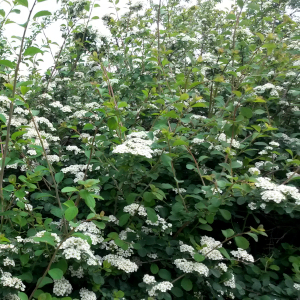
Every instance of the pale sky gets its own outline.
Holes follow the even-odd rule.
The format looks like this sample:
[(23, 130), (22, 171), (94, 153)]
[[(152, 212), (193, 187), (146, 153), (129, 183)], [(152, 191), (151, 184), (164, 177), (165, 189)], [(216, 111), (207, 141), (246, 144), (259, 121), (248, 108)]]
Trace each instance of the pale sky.
[[(16, 23), (6, 24), (4, 33), (9, 39), (12, 46), (19, 45), (19, 41), (10, 37), (13, 36), (18, 36), (22, 37), (24, 28), (17, 24), (24, 24), (27, 20), (29, 11), (35, 0), (28, 0), (28, 10), (26, 7), (18, 5), (16, 8), (22, 11), (20, 14), (11, 14), (9, 18)], [(115, 12), (113, 5), (106, 0), (95, 0), (101, 6), (93, 9), (92, 17), (95, 16), (99, 16), (99, 19), (93, 20), (90, 21), (89, 25), (91, 25), (102, 34), (109, 34), (101, 19), (103, 15)], [(58, 21), (50, 26), (45, 30), (45, 34), (52, 42), (56, 42), (57, 44), (62, 45), (63, 41), (61, 37), (60, 27), (61, 21)], [(56, 0), (49, 0), (42, 2), (38, 2), (34, 9), (32, 16), (33, 16), (38, 12), (44, 10), (50, 11), (52, 13), (59, 9), (60, 5)], [(44, 71), (55, 63), (50, 53), (44, 53), (43, 55), (39, 54), (38, 58), (44, 60), (40, 64), (41, 70)], [(120, 0), (118, 6), (121, 9), (118, 12), (119, 16), (126, 12), (126, 6), (127, 0)], [(229, 8), (233, 2), (233, 0), (223, 0), (221, 4), (218, 5), (218, 8), (223, 9)], [(0, 0), (1, 8), (8, 12), (10, 9), (9, 5)], [(41, 40), (46, 38), (41, 33), (36, 40), (37, 45), (41, 44)], [(59, 49), (59, 46), (51, 45), (52, 52), (55, 54)], [(26, 66), (24, 64), (21, 68), (21, 74), (26, 70)], [(26, 37), (30, 35), (30, 31), (27, 31)], [(37, 21), (42, 21), (42, 18), (38, 18)], [(136, 2), (138, 0), (133, 0), (132, 3)], [(158, 0), (154, 0), (154, 3), (159, 1)]]

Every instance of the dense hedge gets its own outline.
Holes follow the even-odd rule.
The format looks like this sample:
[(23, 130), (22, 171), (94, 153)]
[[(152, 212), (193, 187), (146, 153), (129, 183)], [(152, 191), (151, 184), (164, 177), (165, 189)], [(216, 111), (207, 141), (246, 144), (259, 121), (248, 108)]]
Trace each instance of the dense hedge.
[[(217, 1), (198, 1), (197, 5), (175, 0), (129, 4), (127, 13), (119, 15), (119, 0), (110, 1), (116, 13), (102, 18), (111, 35), (101, 36), (92, 26), (98, 4), (90, 1), (62, 1), (60, 10), (53, 14), (43, 10), (43, 1), (9, 0), (10, 9), (0, 9), (0, 119), (1, 123), (0, 218), (0, 298), (6, 300), (23, 300), (166, 299), (255, 299), (259, 300), (300, 299), (300, 243), (298, 238), (300, 211), (300, 130), (300, 25), (295, 1), (238, 1), (229, 11), (216, 9)], [(10, 21), (10, 14), (28, 12), (23, 37), (6, 37), (2, 31)], [(44, 38), (44, 45), (36, 42), (54, 22), (60, 22), (63, 42), (57, 54), (52, 52), (54, 42)], [(40, 70), (39, 54), (51, 52), (54, 60), (53, 66), (43, 74)], [(27, 67), (27, 76), (19, 76), (19, 67)], [(8, 42), (12, 40), (19, 40), (19, 46), (12, 48)]]

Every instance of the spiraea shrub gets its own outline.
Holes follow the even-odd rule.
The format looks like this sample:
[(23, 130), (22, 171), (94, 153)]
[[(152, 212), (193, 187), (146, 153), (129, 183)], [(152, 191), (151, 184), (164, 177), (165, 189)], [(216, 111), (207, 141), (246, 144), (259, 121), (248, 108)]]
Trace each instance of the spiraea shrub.
[[(0, 12), (0, 158), (0, 300), (97, 300), (244, 299), (271, 300), (300, 299), (300, 185), (300, 27), (297, 1), (238, 0), (228, 9), (221, 9), (217, 0), (195, 1), (164, 0), (127, 3), (125, 14), (118, 0), (108, 0), (115, 12), (102, 18), (108, 34), (103, 35), (96, 27), (101, 2), (76, 0), (59, 2), (59, 10), (54, 13), (45, 10), (44, 1), (4, 0)], [(27, 14), (27, 22), (21, 25), (23, 36), (14, 36), (8, 28), (17, 13)], [(57, 46), (45, 34), (58, 21), (62, 43)], [(53, 58), (53, 65), (43, 72), (43, 54)]]

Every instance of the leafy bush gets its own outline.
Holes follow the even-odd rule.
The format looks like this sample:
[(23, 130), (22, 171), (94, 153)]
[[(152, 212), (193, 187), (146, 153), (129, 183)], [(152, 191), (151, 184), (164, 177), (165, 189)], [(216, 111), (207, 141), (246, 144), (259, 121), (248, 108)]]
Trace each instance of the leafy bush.
[[(119, 0), (111, 1), (117, 13), (102, 17), (111, 35), (102, 37), (91, 26), (93, 11), (99, 5), (89, 1), (62, 1), (60, 10), (53, 14), (44, 10), (40, 0), (28, 4), (26, 0), (10, 2), (11, 10), (0, 9), (0, 31), (10, 22), (9, 15), (28, 9), (28, 21), (24, 25), (24, 37), (10, 37), (20, 42), (19, 47), (11, 48), (6, 37), (2, 33), (0, 43), (1, 158), (0, 187), (1, 208), (0, 241), (0, 299), (27, 300), (152, 299), (295, 299), (300, 297), (300, 245), (298, 239), (300, 211), (299, 181), (300, 177), (299, 99), (300, 91), (300, 19), (290, 9), (298, 9), (295, 1), (238, 1), (229, 11), (216, 9), (217, 1), (200, 1), (195, 5), (175, 0), (155, 3), (129, 3), (127, 12), (119, 17)], [(50, 50), (53, 43), (46, 38), (45, 44), (36, 44), (37, 37), (55, 22), (60, 22), (64, 41), (57, 54), (53, 54), (54, 64), (43, 75), (39, 70), (39, 55)], [(27, 76), (19, 76), (19, 68), (26, 64)], [(34, 15), (32, 10), (40, 6), (40, 11)]]

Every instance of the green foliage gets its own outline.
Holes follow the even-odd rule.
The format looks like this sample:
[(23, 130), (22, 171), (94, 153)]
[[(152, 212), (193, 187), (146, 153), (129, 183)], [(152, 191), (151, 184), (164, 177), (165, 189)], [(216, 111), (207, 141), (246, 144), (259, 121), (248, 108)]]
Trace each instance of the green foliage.
[[(300, 245), (297, 239), (300, 204), (299, 98), (300, 94), (300, 25), (297, 16), (287, 9), (297, 9), (296, 1), (237, 1), (228, 12), (216, 8), (217, 0), (197, 1), (196, 6), (176, 0), (161, 1), (160, 5), (150, 2), (148, 9), (139, 3), (129, 3), (128, 13), (105, 15), (102, 19), (110, 35), (101, 35), (92, 27), (99, 5), (86, 1), (63, 1), (58, 12), (41, 11), (42, 4), (19, 0), (2, 2), (0, 12), (0, 142), (1, 146), (0, 191), (0, 299), (43, 300), (102, 299), (145, 299), (149, 300), (194, 299), (298, 299), (300, 294)], [(6, 37), (10, 30), (2, 31), (11, 21), (11, 14), (28, 14), (28, 20), (20, 25), (27, 35)], [(47, 29), (55, 28), (57, 21), (61, 25), (62, 47), (54, 57), (53, 48), (57, 43), (44, 36)], [(53, 65), (43, 74), (39, 68), (47, 62), (46, 53), (54, 58)], [(120, 9), (119, 1), (109, 0), (117, 13)], [(19, 69), (26, 68), (26, 75), (20, 74)]]

